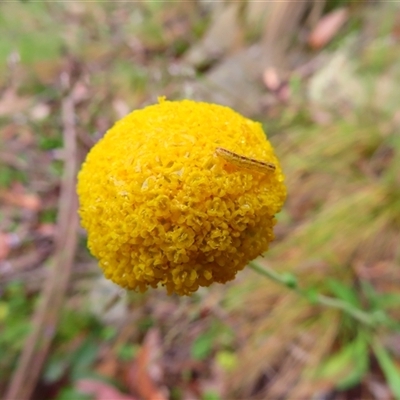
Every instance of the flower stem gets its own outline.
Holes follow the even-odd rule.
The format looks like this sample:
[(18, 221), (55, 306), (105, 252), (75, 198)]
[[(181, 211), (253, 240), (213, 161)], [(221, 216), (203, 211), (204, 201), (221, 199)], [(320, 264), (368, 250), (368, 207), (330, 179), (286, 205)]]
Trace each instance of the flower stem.
[(334, 298), (318, 294), (311, 296), (305, 291), (299, 288), (296, 277), (291, 274), (280, 274), (266, 267), (262, 266), (253, 260), (247, 265), (252, 269), (259, 274), (264, 276), (279, 284), (280, 284), (295, 292), (299, 295), (306, 298), (311, 302), (322, 305), (326, 307), (337, 309), (342, 311), (361, 323), (371, 327), (377, 324), (376, 323), (374, 316), (364, 311), (359, 309), (344, 301)]

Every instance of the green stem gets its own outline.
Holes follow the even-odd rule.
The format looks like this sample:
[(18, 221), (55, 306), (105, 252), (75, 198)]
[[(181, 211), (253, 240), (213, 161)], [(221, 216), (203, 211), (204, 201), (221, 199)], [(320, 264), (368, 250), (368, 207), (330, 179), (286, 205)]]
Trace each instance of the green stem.
[[(321, 295), (317, 295), (311, 299), (321, 305), (332, 308), (341, 310), (363, 324), (371, 327), (375, 325), (375, 320), (370, 314), (354, 307), (350, 304), (341, 300)], [(264, 276), (272, 280), (277, 283), (287, 287), (303, 297), (310, 299), (310, 296), (304, 291), (300, 289), (294, 276), (290, 274), (280, 274), (266, 267), (261, 266), (258, 262), (253, 261), (248, 264), (250, 268), (259, 274)]]
[(375, 324), (374, 318), (370, 314), (359, 309), (354, 307), (350, 304), (341, 300), (321, 295), (317, 295), (317, 301), (318, 303), (327, 307), (335, 308), (341, 310), (351, 316), (356, 320), (366, 325), (371, 326)]

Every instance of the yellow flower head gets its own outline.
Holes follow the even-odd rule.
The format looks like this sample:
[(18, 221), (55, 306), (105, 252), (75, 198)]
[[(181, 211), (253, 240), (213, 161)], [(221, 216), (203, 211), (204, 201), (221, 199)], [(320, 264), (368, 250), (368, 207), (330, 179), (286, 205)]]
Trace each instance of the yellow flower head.
[(223, 106), (191, 101), (166, 101), (160, 98), (160, 103), (131, 113), (115, 124), (91, 150), (78, 176), (79, 213), (84, 227), (88, 233), (88, 245), (93, 255), (97, 257), (106, 277), (124, 288), (145, 291), (150, 286), (154, 288), (161, 284), (170, 292), (188, 296), (202, 286), (208, 286), (214, 282), (224, 283), (232, 279), (250, 261), (268, 249), (268, 245), (273, 239), (274, 216), (281, 208), (286, 196), (283, 175), (278, 161), (260, 125)]

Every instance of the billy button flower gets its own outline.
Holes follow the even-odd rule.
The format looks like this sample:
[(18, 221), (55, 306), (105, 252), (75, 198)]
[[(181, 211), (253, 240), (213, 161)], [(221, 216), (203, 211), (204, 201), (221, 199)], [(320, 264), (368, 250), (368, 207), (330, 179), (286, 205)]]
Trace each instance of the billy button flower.
[(284, 178), (278, 161), (260, 125), (223, 106), (191, 101), (167, 101), (161, 98), (159, 103), (131, 113), (116, 123), (90, 151), (78, 177), (79, 212), (83, 227), (88, 231), (88, 247), (97, 259), (106, 277), (122, 287), (143, 292), (149, 287), (165, 286), (169, 294), (189, 295), (202, 286), (208, 286), (214, 282), (224, 283), (230, 280), (252, 260), (267, 250), (273, 238), (274, 216), (281, 208), (286, 196)]

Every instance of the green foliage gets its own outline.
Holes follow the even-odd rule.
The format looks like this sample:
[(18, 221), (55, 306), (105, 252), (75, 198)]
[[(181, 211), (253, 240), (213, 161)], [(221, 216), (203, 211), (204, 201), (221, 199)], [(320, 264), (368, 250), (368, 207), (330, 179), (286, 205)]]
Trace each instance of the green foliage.
[(133, 92), (136, 94), (144, 92), (148, 84), (148, 71), (142, 67), (137, 65), (133, 65), (131, 61), (125, 60), (120, 60), (115, 63), (112, 73), (112, 81), (118, 91), (127, 95)]
[(361, 308), (360, 300), (358, 296), (357, 291), (355, 291), (353, 287), (350, 287), (337, 280), (332, 278), (327, 278), (327, 285), (330, 290), (335, 297), (345, 301), (354, 307)]
[(336, 387), (340, 390), (350, 389), (360, 382), (368, 371), (369, 364), (368, 341), (366, 336), (360, 333), (353, 341), (351, 341), (341, 348), (340, 351), (333, 355), (324, 363), (320, 366), (317, 375), (317, 379), (327, 379), (336, 381)]
[(210, 326), (209, 329), (201, 333), (196, 339), (193, 343), (191, 349), (191, 355), (194, 359), (199, 360), (203, 360), (210, 356), (218, 347), (228, 347), (232, 342), (233, 336), (233, 332), (229, 328), (229, 327), (216, 321)]
[(154, 319), (150, 316), (146, 316), (142, 318), (141, 318), (138, 324), (138, 328), (141, 332), (145, 332), (151, 328), (154, 324), (155, 323)]
[(122, 27), (126, 35), (134, 35), (151, 48), (158, 48), (164, 46), (165, 42), (165, 37), (163, 27), (159, 17), (166, 4), (164, 1), (159, 2), (155, 1), (148, 1), (143, 3), (142, 7), (131, 9), (131, 21), (135, 21), (135, 23), (127, 24)]
[(62, 161), (58, 160), (53, 160), (49, 166), (49, 170), (52, 175), (56, 177), (61, 177), (62, 175), (64, 164)]
[(8, 166), (0, 165), (0, 188), (5, 188), (10, 187), (10, 185), (14, 182), (20, 182), (24, 184), (27, 183), (28, 179), (27, 175), (25, 171)]
[(400, 399), (400, 370), (398, 366), (394, 362), (392, 357), (385, 348), (376, 339), (373, 343), (373, 348), (375, 356), (383, 372), (395, 399)]
[(220, 396), (217, 392), (213, 391), (207, 391), (202, 395), (201, 399), (204, 400), (222, 400)]
[(114, 339), (118, 332), (117, 328), (113, 326), (104, 326), (100, 331), (100, 336), (101, 340), (108, 341), (112, 341), (110, 340)]
[(72, 354), (71, 359), (71, 377), (74, 381), (79, 379), (83, 377), (88, 374), (92, 374), (91, 370), (95, 360), (98, 356), (99, 350), (99, 343), (95, 339), (97, 338), (89, 335), (83, 342), (79, 348)]
[(219, 366), (224, 370), (227, 371), (231, 371), (235, 369), (238, 366), (239, 362), (237, 355), (234, 352), (230, 351), (219, 351), (216, 355), (216, 361)]
[[(29, 317), (34, 305), (35, 301), (27, 296), (24, 288), (22, 284), (18, 282), (13, 282), (5, 287), (0, 304), (0, 354), (3, 354), (0, 358), (0, 370), (5, 372), (11, 370), (10, 366), (14, 366), (17, 359), (18, 352), (22, 349), (25, 340), (30, 331), (30, 322)], [(8, 376), (6, 374), (0, 378), (0, 382)]]
[(80, 313), (66, 309), (63, 313), (60, 318), (59, 329), (57, 333), (56, 340), (60, 340), (62, 342), (71, 340), (78, 335), (88, 330), (93, 329), (99, 329), (101, 326), (95, 318), (89, 314), (84, 313)]
[(118, 358), (122, 361), (129, 361), (135, 358), (140, 348), (140, 346), (136, 344), (131, 344), (127, 343), (125, 344), (121, 344), (121, 345), (117, 347), (116, 351)]
[(371, 310), (376, 311), (382, 310), (397, 309), (400, 305), (400, 293), (378, 293), (371, 284), (365, 281), (362, 281), (361, 284), (362, 291), (368, 301), (369, 306)]
[(92, 367), (98, 355), (100, 347), (104, 340), (104, 336), (111, 337), (108, 328), (102, 325), (91, 315), (84, 312), (79, 312), (65, 309), (60, 318), (59, 328), (56, 334), (55, 343), (55, 348), (51, 353), (50, 357), (45, 367), (43, 378), (46, 382), (51, 383), (59, 381), (63, 376), (68, 375), (73, 381), (93, 375), (92, 371)]
[(357, 4), (358, 5), (362, 4), (362, 0), (327, 0), (325, 7), (325, 11), (331, 11), (334, 9), (341, 7), (349, 6), (353, 4)]
[(59, 27), (49, 14), (45, 1), (37, 1), (24, 4), (13, 2), (4, 3), (0, 4), (0, 36), (8, 40), (0, 40), (0, 65), (6, 65), (5, 61), (13, 51), (17, 51), (23, 64), (31, 64), (35, 62), (50, 59), (54, 59), (60, 56), (62, 41)]
[(48, 210), (43, 210), (40, 214), (39, 218), (41, 223), (55, 223), (57, 219), (57, 210), (55, 209), (46, 209)]
[(87, 395), (80, 392), (72, 388), (67, 388), (62, 389), (55, 399), (56, 400), (91, 400), (93, 397), (91, 395)]
[(62, 148), (63, 143), (61, 135), (58, 136), (48, 137), (41, 135), (39, 139), (39, 146), (41, 150), (50, 150), (58, 148)]
[(208, 357), (211, 353), (213, 349), (214, 339), (214, 334), (210, 334), (210, 332), (206, 332), (198, 337), (193, 344), (191, 350), (191, 354), (193, 358), (198, 360), (202, 360)]

